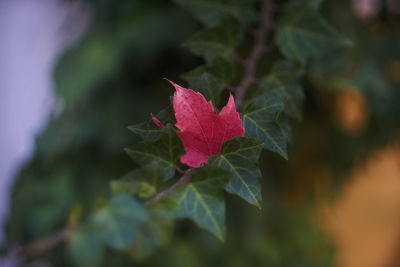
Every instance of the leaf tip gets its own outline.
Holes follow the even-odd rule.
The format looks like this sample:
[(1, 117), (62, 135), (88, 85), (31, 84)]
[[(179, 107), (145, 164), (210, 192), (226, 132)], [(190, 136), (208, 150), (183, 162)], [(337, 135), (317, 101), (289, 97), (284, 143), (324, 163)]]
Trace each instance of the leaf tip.
[(183, 90), (184, 88), (168, 79), (164, 77), (163, 79), (167, 81), (171, 84), (173, 85), (177, 92), (179, 92)]
[(289, 154), (285, 153), (282, 155), (285, 160), (288, 160), (288, 155)]

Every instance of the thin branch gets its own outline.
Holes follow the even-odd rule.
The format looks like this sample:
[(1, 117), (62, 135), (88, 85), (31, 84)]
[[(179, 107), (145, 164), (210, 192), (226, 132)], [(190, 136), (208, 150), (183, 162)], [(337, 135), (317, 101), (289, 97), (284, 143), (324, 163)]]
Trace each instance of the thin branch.
[(166, 197), (168, 197), (172, 192), (178, 185), (187, 184), (190, 182), (191, 178), (195, 173), (198, 170), (195, 168), (189, 168), (189, 169), (185, 171), (183, 176), (175, 183), (171, 186), (163, 191), (162, 191), (158, 193), (151, 199), (145, 202), (145, 205), (150, 205), (155, 203), (160, 199)]
[(175, 165), (174, 167), (176, 171), (182, 174), (183, 174), (186, 172), (182, 170), (182, 169)]
[(263, 0), (262, 2), (261, 11), (260, 15), (261, 21), (259, 28), (255, 30), (254, 34), (255, 36), (255, 43), (252, 50), (250, 54), (243, 64), (245, 71), (244, 77), (235, 90), (236, 94), (235, 98), (237, 107), (241, 106), (244, 100), (245, 95), (249, 87), (254, 84), (256, 80), (255, 75), (257, 63), (259, 59), (264, 52), (269, 50), (270, 48), (264, 44), (268, 32), (272, 26), (272, 22), (270, 12), (270, 0)]
[(25, 259), (30, 259), (37, 256), (42, 254), (51, 249), (63, 243), (68, 240), (72, 233), (74, 229), (72, 228), (65, 228), (60, 231), (52, 235), (51, 235), (27, 245), (21, 247), (17, 247), (13, 252), (20, 258)]

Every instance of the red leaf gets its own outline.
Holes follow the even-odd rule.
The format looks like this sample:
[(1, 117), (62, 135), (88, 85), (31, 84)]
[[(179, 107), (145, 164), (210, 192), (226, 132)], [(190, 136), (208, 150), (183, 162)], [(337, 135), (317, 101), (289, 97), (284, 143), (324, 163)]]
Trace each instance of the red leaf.
[(184, 88), (170, 81), (169, 81), (176, 89), (173, 100), (173, 105), (177, 122), (175, 125), (180, 131), (178, 133), (183, 143), (186, 153), (185, 155), (181, 157), (181, 162), (192, 167), (199, 167), (203, 164), (207, 164), (209, 156), (220, 154), (222, 145), (227, 141), (236, 136), (244, 136), (244, 131), (241, 119), (236, 109), (233, 97), (230, 95), (227, 105), (223, 108), (219, 114), (215, 112), (211, 101), (207, 102), (203, 95), (192, 90)]

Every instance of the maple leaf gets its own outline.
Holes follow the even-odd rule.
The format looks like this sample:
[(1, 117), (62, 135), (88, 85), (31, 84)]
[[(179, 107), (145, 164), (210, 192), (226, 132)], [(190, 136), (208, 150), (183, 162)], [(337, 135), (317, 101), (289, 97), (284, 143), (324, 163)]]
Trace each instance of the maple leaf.
[[(174, 125), (180, 130), (178, 134), (182, 141), (186, 152), (181, 158), (181, 162), (189, 166), (197, 168), (208, 162), (208, 157), (214, 155), (220, 154), (222, 145), (227, 141), (237, 136), (244, 136), (244, 130), (242, 126), (242, 121), (235, 107), (235, 103), (232, 95), (230, 95), (228, 102), (219, 114), (215, 112), (211, 101), (207, 102), (202, 94), (189, 89), (184, 88), (168, 80), (176, 89), (173, 99), (173, 106), (177, 123)], [(153, 119), (157, 125), (157, 121)]]

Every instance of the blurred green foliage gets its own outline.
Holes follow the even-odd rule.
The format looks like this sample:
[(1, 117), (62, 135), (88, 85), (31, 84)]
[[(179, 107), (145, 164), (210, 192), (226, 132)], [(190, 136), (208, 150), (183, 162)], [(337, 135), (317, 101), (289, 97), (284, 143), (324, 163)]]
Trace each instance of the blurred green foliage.
[[(286, 156), (286, 140), (290, 139), (287, 162), (269, 150), (262, 152), (259, 164), (262, 172), (262, 211), (227, 193), (226, 241), (222, 243), (204, 230), (196, 228), (188, 221), (178, 221), (173, 229), (169, 219), (176, 206), (175, 200), (169, 199), (134, 217), (110, 207), (118, 201), (131, 208), (137, 204), (132, 197), (122, 197), (119, 193), (140, 194), (145, 198), (151, 197), (160, 181), (172, 178), (174, 170), (169, 166), (170, 173), (164, 173), (156, 168), (131, 172), (121, 180), (117, 180), (136, 166), (122, 150), (141, 140), (126, 128), (130, 125), (150, 120), (150, 112), (156, 113), (168, 105), (172, 89), (161, 77), (166, 77), (185, 85), (179, 78), (181, 74), (192, 88), (199, 90), (216, 104), (220, 104), (227, 85), (236, 84), (244, 71), (232, 63), (235, 57), (230, 47), (239, 43), (239, 53), (247, 54), (252, 44), (252, 35), (239, 26), (257, 24), (258, 1), (223, 0), (176, 0), (181, 6), (162, 0), (136, 1), (86, 0), (93, 14), (91, 26), (80, 42), (66, 52), (60, 59), (54, 73), (56, 89), (64, 108), (60, 116), (55, 117), (37, 139), (35, 156), (21, 171), (13, 191), (12, 214), (7, 227), (8, 247), (28, 243), (64, 228), (76, 207), (81, 207), (83, 216), (78, 221), (85, 224), (68, 244), (64, 244), (42, 256), (57, 266), (133, 266), (163, 266), (271, 266), (294, 267), (335, 266), (333, 246), (315, 221), (315, 210), (323, 199), (315, 193), (315, 183), (328, 178), (316, 175), (310, 181), (302, 182), (302, 161), (305, 154), (310, 162), (330, 167), (333, 188), (327, 188), (326, 195), (334, 194), (356, 158), (364, 156), (372, 149), (390, 142), (398, 133), (400, 126), (400, 20), (382, 10), (378, 17), (363, 21), (354, 14), (346, 0), (307, 1), (297, 0), (286, 6), (286, 1), (276, 1), (278, 6), (287, 7), (276, 13), (275, 39), (279, 47), (262, 58), (259, 64), (260, 86), (251, 90), (249, 95), (257, 97), (247, 105), (249, 109), (266, 104), (262, 95), (280, 92), (284, 108), (280, 129), (265, 109), (259, 118), (266, 132), (282, 130), (279, 148), (265, 142), (265, 147)], [(336, 114), (334, 98), (343, 92), (359, 92), (366, 102), (366, 123), (357, 134), (343, 130), (332, 117)], [(116, 232), (147, 218), (160, 223), (144, 225), (138, 228), (132, 249), (117, 245), (136, 234), (116, 240), (99, 237), (89, 225), (99, 223), (111, 232)], [(147, 135), (146, 123), (130, 130), (142, 133), (152, 141), (161, 133)], [(116, 248), (123, 248), (126, 253), (101, 247), (102, 242)], [(145, 183), (133, 177), (160, 177)], [(300, 192), (301, 197), (291, 203), (292, 192)], [(205, 56), (204, 62), (181, 47), (189, 48), (195, 55)], [(296, 62), (281, 60), (285, 56), (305, 64), (301, 66)], [(351, 40), (351, 46), (343, 50), (348, 44), (338, 33)], [(302, 120), (291, 128), (288, 122)], [(309, 21), (313, 16), (318, 16), (316, 24)], [(318, 14), (319, 5), (326, 23)], [(191, 213), (191, 206), (180, 213)], [(217, 47), (205, 41), (211, 38)], [(212, 186), (200, 188), (208, 192)], [(113, 224), (115, 217), (123, 219)], [(260, 201), (258, 196), (249, 203)], [(113, 194), (111, 202), (104, 201)], [(298, 36), (303, 30), (309, 34)], [(71, 249), (73, 254), (81, 257), (71, 258)], [(297, 13), (299, 4), (304, 7)], [(223, 31), (227, 27), (233, 31)]]

